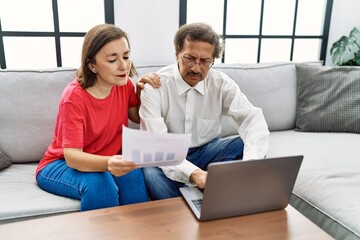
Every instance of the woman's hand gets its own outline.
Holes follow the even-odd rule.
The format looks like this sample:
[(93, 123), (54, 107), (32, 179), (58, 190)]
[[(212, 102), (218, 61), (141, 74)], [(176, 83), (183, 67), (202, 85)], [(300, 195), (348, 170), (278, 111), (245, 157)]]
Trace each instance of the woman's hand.
[(151, 85), (154, 88), (159, 88), (161, 85), (160, 76), (155, 73), (148, 73), (148, 74), (141, 76), (138, 80), (136, 84), (138, 90), (139, 90), (143, 89), (145, 84), (147, 83)]
[(127, 161), (122, 159), (122, 155), (115, 155), (111, 157), (108, 162), (108, 170), (112, 175), (116, 176), (120, 176), (124, 175), (133, 170), (139, 167), (132, 161)]

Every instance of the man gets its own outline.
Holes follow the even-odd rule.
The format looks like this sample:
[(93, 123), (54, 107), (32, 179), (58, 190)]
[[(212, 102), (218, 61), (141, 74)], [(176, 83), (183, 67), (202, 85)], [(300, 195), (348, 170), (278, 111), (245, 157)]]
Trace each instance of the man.
[[(192, 133), (191, 146), (185, 160), (177, 166), (144, 168), (143, 170), (150, 196), (153, 200), (180, 196), (179, 188), (187, 184), (195, 184), (201, 189), (205, 187), (207, 174), (206, 170), (209, 163), (239, 159), (245, 160), (263, 158), (268, 150), (269, 131), (261, 109), (254, 107), (240, 90), (237, 84), (225, 74), (211, 68), (215, 59), (220, 57), (223, 49), (221, 38), (210, 26), (202, 23), (194, 23), (181, 26), (175, 36), (174, 41), (176, 52), (176, 64), (165, 67), (157, 73), (161, 79), (161, 87), (156, 89), (147, 84), (141, 94), (140, 116), (141, 120), (140, 125), (142, 129), (154, 132), (185, 133)], [(220, 138), (221, 126), (221, 119), (224, 115), (229, 117), (238, 130), (239, 136), (232, 138)]]

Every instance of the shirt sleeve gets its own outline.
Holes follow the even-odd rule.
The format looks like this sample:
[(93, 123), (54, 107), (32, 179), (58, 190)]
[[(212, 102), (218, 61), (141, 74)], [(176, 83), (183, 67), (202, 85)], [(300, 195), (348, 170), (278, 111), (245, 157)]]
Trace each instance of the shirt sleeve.
[(198, 167), (189, 161), (185, 159), (184, 159), (182, 163), (178, 165), (174, 166), (166, 166), (160, 167), (163, 171), (167, 177), (175, 181), (186, 183), (189, 183), (190, 181), (189, 179), (192, 172), (200, 168), (198, 168)]
[(246, 96), (242, 93), (237, 85), (234, 81), (229, 78), (228, 83), (223, 85), (224, 97), (224, 109), (228, 109), (227, 114), (230, 118), (230, 122), (236, 127), (240, 136), (244, 143), (244, 151), (243, 160), (257, 159), (264, 158), (268, 150), (269, 134), (268, 126), (265, 119), (263, 114), (262, 109), (253, 106), (249, 101)]
[(65, 102), (67, 103), (62, 104), (59, 110), (59, 127), (58, 140), (63, 148), (83, 148), (84, 128), (84, 121), (83, 114), (78, 106), (69, 102)]
[[(145, 84), (145, 86), (141, 93), (141, 105), (139, 111), (140, 119), (140, 129), (155, 132), (164, 133), (169, 132), (165, 123), (164, 119), (161, 114), (161, 94), (159, 90), (152, 87), (148, 84)], [(180, 182), (188, 183), (190, 175), (195, 170), (200, 168), (188, 161), (186, 159), (180, 164), (175, 166), (171, 166), (161, 167), (161, 168), (167, 177), (173, 180)]]

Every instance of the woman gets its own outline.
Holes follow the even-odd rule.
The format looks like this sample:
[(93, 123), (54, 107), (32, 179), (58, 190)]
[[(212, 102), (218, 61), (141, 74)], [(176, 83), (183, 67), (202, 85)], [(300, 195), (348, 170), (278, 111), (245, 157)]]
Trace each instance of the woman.
[[(136, 72), (130, 58), (130, 48), (128, 38), (125, 32), (112, 24), (102, 24), (94, 27), (85, 35), (82, 51), (81, 65), (77, 78), (66, 87), (62, 94), (58, 110), (53, 141), (47, 150), (36, 171), (36, 179), (40, 187), (44, 190), (57, 195), (81, 200), (81, 211), (89, 210), (148, 201), (148, 197), (142, 171), (134, 162), (123, 160), (121, 155), (122, 139), (122, 125), (128, 126), (128, 119), (138, 123), (139, 119), (138, 111), (139, 101), (132, 83), (128, 78), (133, 76)], [(160, 85), (159, 79), (154, 75), (150, 77), (142, 77), (137, 83), (137, 94), (146, 82), (155, 87)]]

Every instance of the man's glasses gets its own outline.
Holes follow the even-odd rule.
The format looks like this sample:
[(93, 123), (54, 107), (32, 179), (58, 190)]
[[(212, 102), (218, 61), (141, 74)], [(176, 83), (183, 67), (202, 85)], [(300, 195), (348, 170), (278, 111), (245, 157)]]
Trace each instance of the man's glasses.
[(191, 68), (195, 66), (197, 64), (199, 64), (199, 67), (206, 68), (211, 68), (214, 63), (214, 61), (208, 60), (202, 60), (201, 58), (199, 62), (196, 61), (196, 58), (195, 58), (188, 56), (183, 56), (185, 55), (181, 56), (181, 59), (184, 65)]

